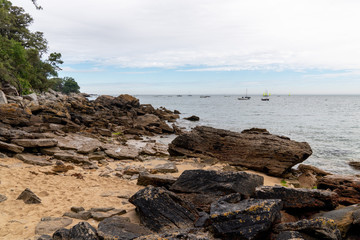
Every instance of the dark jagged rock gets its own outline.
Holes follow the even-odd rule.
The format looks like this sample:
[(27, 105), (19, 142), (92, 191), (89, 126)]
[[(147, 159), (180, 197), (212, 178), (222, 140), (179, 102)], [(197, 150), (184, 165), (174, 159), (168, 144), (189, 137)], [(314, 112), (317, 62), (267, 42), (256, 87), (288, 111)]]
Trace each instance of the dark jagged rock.
[(147, 235), (152, 233), (150, 230), (142, 226), (136, 224), (130, 223), (128, 219), (120, 217), (114, 216), (101, 221), (98, 226), (98, 234), (101, 239), (114, 240), (129, 240), (134, 239), (141, 236)]
[(356, 225), (360, 226), (360, 210), (355, 210), (357, 211), (354, 211), (352, 215), (353, 217), (353, 224)]
[(157, 232), (173, 229), (193, 227), (193, 222), (198, 218), (198, 214), (195, 208), (190, 204), (164, 188), (158, 188), (150, 186), (139, 191), (128, 200), (137, 207), (136, 209), (140, 216), (141, 222), (147, 227)]
[(97, 230), (88, 223), (86, 222), (80, 222), (70, 229), (69, 234), (69, 240), (99, 240), (99, 238), (97, 234)]
[(16, 157), (16, 158), (28, 164), (36, 165), (41, 166), (50, 166), (54, 164), (48, 161), (46, 156), (39, 156), (31, 154), (18, 154), (14, 156)]
[(0, 141), (0, 149), (3, 150), (12, 152), (16, 153), (20, 153), (24, 151), (24, 148), (20, 146), (13, 144), (11, 144)]
[(197, 116), (194, 115), (186, 118), (183, 118), (190, 121), (198, 121), (201, 119)]
[(200, 170), (185, 170), (171, 187), (170, 190), (177, 192), (182, 198), (193, 203), (197, 207), (208, 213), (210, 204), (222, 196), (233, 193), (239, 193), (244, 197), (248, 197), (254, 193), (256, 187), (263, 185), (263, 177), (253, 174), (242, 172), (223, 172)]
[(281, 223), (277, 225), (273, 228), (274, 232), (279, 233), (285, 231), (296, 231), (300, 232), (302, 236), (305, 236), (305, 239), (313, 239), (342, 240), (340, 232), (337, 228), (334, 220), (326, 218), (313, 218), (315, 219), (308, 220), (304, 219), (297, 222), (287, 223)]
[(223, 162), (227, 162), (232, 165), (236, 165), (263, 172), (273, 176), (281, 176), (289, 170), (293, 166), (306, 160), (312, 153), (310, 146), (304, 142), (297, 142), (293, 141), (288, 138), (269, 134), (267, 131), (250, 130), (242, 133), (238, 133), (209, 127), (199, 126), (189, 132), (181, 135), (174, 139), (169, 146), (169, 153), (173, 156), (184, 156), (210, 158), (216, 158)]
[(146, 235), (146, 236), (139, 237), (133, 240), (212, 240), (213, 238), (209, 233), (196, 231), (190, 231), (185, 229), (185, 230), (176, 231), (159, 234)]
[(30, 118), (31, 120), (31, 114), (25, 110), (21, 108), (16, 104), (14, 103), (10, 103), (12, 104), (1, 104), (0, 107), (0, 113), (1, 119), (0, 117), (0, 122), (11, 125), (11, 126), (16, 127), (29, 126), (31, 123)]
[(58, 230), (53, 234), (52, 239), (55, 240), (70, 240), (70, 230), (68, 229), (62, 228)]
[(348, 176), (332, 175), (328, 175), (318, 180), (318, 189), (329, 189), (337, 193), (339, 196), (338, 200), (340, 204), (346, 205), (350, 205), (360, 203), (360, 179), (355, 177)]
[(275, 240), (305, 240), (301, 234), (299, 232), (295, 231), (285, 231), (278, 234), (278, 235)]
[(0, 194), (0, 203), (6, 201), (7, 199), (8, 198), (4, 195)]
[(281, 200), (265, 200), (249, 199), (234, 203), (222, 201), (212, 204), (210, 215), (212, 229), (214, 232), (215, 236), (224, 239), (264, 239), (267, 235), (268, 237), (271, 226), (280, 218)]
[(81, 212), (86, 210), (82, 207), (78, 207), (74, 206), (75, 207), (71, 207), (71, 211), (76, 213)]
[(72, 223), (72, 219), (66, 218), (60, 218), (48, 217), (44, 217), (46, 218), (42, 218), (41, 220), (37, 225), (35, 229), (35, 234), (43, 235), (44, 234), (51, 234), (55, 231), (61, 228), (63, 228), (71, 224)]
[(22, 200), (27, 204), (37, 204), (41, 203), (41, 199), (34, 194), (29, 188), (27, 188), (18, 196), (17, 200)]
[(171, 189), (173, 191), (185, 193), (194, 193), (207, 194), (221, 196), (233, 193), (240, 193), (243, 195), (251, 196), (255, 191), (255, 188), (264, 184), (264, 178), (260, 176), (243, 172), (222, 172), (207, 170), (185, 170), (180, 176), (172, 186)]
[(137, 182), (137, 186), (138, 185), (146, 186), (151, 185), (155, 187), (164, 187), (168, 189), (169, 189), (172, 184), (176, 181), (176, 178), (175, 178), (170, 175), (161, 175), (149, 174), (145, 172), (141, 173), (140, 174)]
[(42, 235), (38, 238), (36, 239), (38, 240), (53, 240), (53, 238), (49, 235)]
[(351, 167), (357, 170), (360, 170), (360, 162), (352, 161), (348, 163)]
[(311, 189), (300, 189), (290, 188), (279, 186), (269, 187), (271, 186), (264, 186), (256, 189), (254, 197), (258, 199), (281, 199), (283, 203), (283, 208), (289, 210), (303, 211), (310, 210), (330, 210), (335, 208), (339, 205), (337, 201), (338, 195), (335, 193), (330, 191)]

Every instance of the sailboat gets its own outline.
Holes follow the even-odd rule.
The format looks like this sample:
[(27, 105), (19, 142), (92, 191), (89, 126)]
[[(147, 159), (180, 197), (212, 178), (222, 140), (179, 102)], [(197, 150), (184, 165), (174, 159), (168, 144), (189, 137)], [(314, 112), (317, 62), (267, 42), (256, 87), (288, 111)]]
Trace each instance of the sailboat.
[(269, 97), (270, 95), (267, 90), (263, 93), (263, 97), (260, 99), (263, 101), (269, 101), (270, 100)]
[(240, 99), (239, 97), (238, 100), (250, 100), (251, 97), (247, 95), (247, 90), (246, 88), (246, 93), (245, 98), (243, 95)]

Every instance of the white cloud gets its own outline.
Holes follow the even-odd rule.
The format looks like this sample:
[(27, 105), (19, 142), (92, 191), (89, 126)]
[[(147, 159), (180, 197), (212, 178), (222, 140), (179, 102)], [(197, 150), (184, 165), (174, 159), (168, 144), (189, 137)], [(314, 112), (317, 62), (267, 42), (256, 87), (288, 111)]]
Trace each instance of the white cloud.
[(360, 32), (356, 29), (360, 19), (360, 1), (354, 0), (243, 0), (133, 0), (129, 1), (119, 0), (104, 0), (100, 2), (93, 0), (38, 0), (45, 10), (36, 11), (29, 0), (13, 0), (13, 4), (23, 6), (34, 18), (35, 22), (32, 28), (44, 32), (50, 44), (51, 50), (61, 52), (66, 63), (78, 63), (90, 60), (99, 64), (141, 68), (148, 67), (173, 68), (187, 66), (202, 66), (208, 69), (276, 69), (301, 69), (312, 68), (337, 70), (344, 69), (360, 69)]

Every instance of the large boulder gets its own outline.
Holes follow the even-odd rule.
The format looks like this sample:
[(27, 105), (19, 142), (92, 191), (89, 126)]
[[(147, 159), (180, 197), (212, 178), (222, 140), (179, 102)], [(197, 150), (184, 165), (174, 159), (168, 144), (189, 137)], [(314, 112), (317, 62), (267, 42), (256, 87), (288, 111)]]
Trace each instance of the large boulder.
[(80, 153), (85, 154), (91, 153), (94, 152), (99, 149), (102, 148), (103, 144), (98, 140), (94, 138), (89, 137), (78, 134), (67, 134), (65, 137), (59, 136), (55, 138), (58, 142), (58, 147), (62, 149), (69, 150), (74, 150)]
[(281, 223), (277, 225), (273, 229), (275, 233), (278, 233), (286, 231), (296, 231), (300, 233), (305, 239), (312, 239), (341, 240), (341, 234), (336, 225), (334, 220), (326, 218), (315, 218), (309, 220), (305, 219), (295, 222), (285, 223)]
[(111, 146), (106, 146), (107, 150), (106, 148), (105, 152), (109, 157), (120, 160), (125, 159), (132, 159), (136, 158), (139, 154), (139, 149), (132, 145), (125, 146), (123, 145), (113, 145)]
[(339, 195), (339, 199), (338, 200), (340, 204), (346, 205), (350, 205), (360, 203), (360, 178), (350, 176), (332, 175), (328, 175), (318, 180), (318, 189), (329, 189), (335, 192)]
[(337, 200), (338, 196), (336, 193), (329, 191), (313, 189), (300, 189), (290, 188), (279, 186), (272, 187), (268, 186), (263, 186), (256, 189), (255, 198), (262, 199), (281, 199), (283, 202), (283, 208), (289, 210), (301, 211), (312, 210), (330, 210), (336, 208), (338, 204)]
[(170, 190), (177, 192), (179, 196), (193, 203), (197, 207), (204, 211), (208, 212), (211, 203), (219, 198), (219, 197), (233, 193), (239, 193), (244, 197), (248, 197), (254, 193), (256, 187), (263, 185), (264, 179), (260, 176), (243, 172), (224, 172), (201, 170), (185, 170), (171, 187)]
[(198, 213), (194, 206), (178, 197), (177, 195), (163, 188), (150, 186), (139, 191), (128, 200), (136, 206), (136, 210), (139, 214), (141, 223), (155, 232), (165, 231), (171, 229), (177, 229), (193, 227), (193, 222), (198, 218)]
[(259, 239), (265, 239), (269, 234), (271, 227), (276, 221), (280, 219), (280, 212), (282, 205), (280, 200), (262, 200), (250, 199), (237, 202), (228, 202), (221, 199), (217, 202), (212, 204), (210, 214), (211, 225), (216, 237), (220, 237), (222, 239), (246, 239), (250, 240)]
[(184, 155), (187, 156), (207, 158), (215, 158), (221, 161), (259, 171), (266, 173), (273, 176), (281, 176), (289, 170), (293, 166), (305, 160), (313, 153), (308, 143), (304, 142), (296, 142), (286, 137), (274, 135), (263, 129), (254, 129), (246, 130), (241, 133), (201, 126), (198, 126), (190, 132), (181, 135), (174, 139), (169, 146), (169, 153), (174, 156)]
[(30, 122), (31, 116), (31, 112), (29, 112), (22, 108), (18, 105), (14, 103), (8, 104), (0, 104), (0, 117), (1, 115), (0, 122), (1, 122), (5, 124), (8, 124), (12, 126), (27, 126), (31, 125), (31, 120)]
[(177, 179), (170, 175), (159, 175), (151, 174), (144, 172), (143, 172), (139, 174), (139, 179), (138, 177), (137, 185), (139, 185), (146, 186), (151, 185), (155, 187), (164, 187), (168, 189), (171, 187), (171, 186), (176, 180)]

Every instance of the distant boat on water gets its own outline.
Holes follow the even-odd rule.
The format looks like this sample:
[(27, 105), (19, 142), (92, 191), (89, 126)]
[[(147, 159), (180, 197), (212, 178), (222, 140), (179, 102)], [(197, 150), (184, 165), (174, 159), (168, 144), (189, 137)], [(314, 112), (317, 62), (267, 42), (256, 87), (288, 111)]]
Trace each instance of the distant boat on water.
[(263, 101), (269, 101), (270, 99), (269, 100), (270, 95), (267, 90), (263, 93), (263, 97), (260, 99)]
[(200, 96), (200, 98), (209, 98), (211, 96)]
[(243, 96), (237, 99), (240, 100), (250, 100), (251, 97), (247, 95), (247, 90), (246, 88), (246, 93), (245, 97)]

